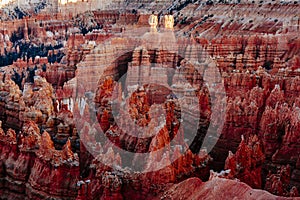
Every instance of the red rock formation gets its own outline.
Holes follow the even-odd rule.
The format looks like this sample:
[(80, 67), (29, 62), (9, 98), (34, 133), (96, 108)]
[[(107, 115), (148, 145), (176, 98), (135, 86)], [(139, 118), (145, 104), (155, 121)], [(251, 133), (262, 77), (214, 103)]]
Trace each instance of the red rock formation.
[[(170, 10), (181, 9), (174, 14), (176, 25), (174, 29), (179, 43), (174, 45), (173, 34), (165, 35), (159, 44), (155, 37), (127, 30), (148, 25), (148, 14), (141, 14), (137, 11), (96, 11), (80, 15), (68, 22), (59, 14), (54, 17), (44, 13), (26, 19), (31, 30), (25, 32), (25, 40), (37, 46), (43, 43), (56, 45), (58, 41), (64, 41), (62, 49), (45, 52), (51, 57), (61, 51), (67, 54), (60, 63), (49, 64), (47, 58), (19, 59), (10, 66), (1, 69), (0, 82), (0, 117), (4, 130), (0, 129), (0, 195), (7, 199), (38, 198), (86, 199), (91, 198), (115, 199), (154, 198), (169, 185), (192, 176), (207, 178), (210, 160), (205, 150), (195, 155), (190, 150), (182, 151), (187, 145), (184, 140), (185, 132), (180, 126), (179, 110), (188, 106), (187, 101), (180, 109), (173, 98), (161, 107), (151, 104), (164, 102), (169, 92), (158, 87), (148, 88), (151, 94), (141, 91), (134, 93), (129, 101), (129, 110), (120, 109), (120, 119), (116, 118), (111, 105), (122, 100), (122, 87), (133, 86), (139, 83), (175, 83), (177, 92), (184, 94), (187, 86), (180, 83), (182, 76), (196, 89), (195, 93), (201, 103), (192, 108), (201, 112), (199, 134), (191, 148), (194, 152), (200, 149), (201, 138), (210, 124), (210, 119), (218, 119), (211, 123), (221, 135), (219, 141), (212, 152), (214, 167), (230, 169), (229, 178), (237, 178), (256, 188), (265, 188), (276, 195), (297, 196), (300, 184), (299, 119), (300, 93), (299, 80), (299, 20), (295, 19), (300, 5), (284, 5), (273, 3), (263, 5), (247, 3), (209, 6), (194, 4), (173, 5)], [(250, 189), (242, 183), (216, 178), (203, 184), (196, 180), (176, 186), (171, 190), (181, 190), (181, 194), (171, 191), (164, 198), (188, 198), (193, 191), (195, 198), (223, 195), (229, 198), (277, 198), (267, 193)], [(214, 86), (203, 82), (216, 81), (219, 72), (223, 79), (227, 97), (226, 117), (223, 130), (218, 130), (219, 112), (213, 113), (210, 102), (214, 95), (209, 93)], [(25, 24), (24, 19), (1, 23), (0, 32), (0, 54), (22, 50), (13, 48), (9, 35)], [(147, 162), (141, 164), (142, 169), (150, 172), (145, 174), (118, 168), (128, 162), (134, 166), (138, 166), (139, 154), (126, 161), (116, 148), (102, 142), (106, 137), (119, 147), (134, 152), (148, 152)], [(12, 81), (14, 71), (20, 75), (24, 72), (28, 78), (28, 71), (37, 65), (36, 77), (33, 84), (22, 82), (19, 86)], [(98, 23), (104, 27), (84, 35), (80, 33), (79, 24), (92, 27)], [(117, 79), (127, 72), (129, 76), (125, 84), (117, 84)], [(134, 125), (149, 126), (147, 131), (140, 131), (127, 120), (136, 120)], [(127, 130), (149, 137), (145, 140), (126, 134)], [(141, 5), (147, 8), (165, 6), (164, 0), (152, 5)], [(166, 146), (176, 136), (173, 145), (161, 153), (154, 153)], [(98, 160), (92, 158), (89, 147), (99, 153)], [(163, 110), (166, 123), (162, 125), (158, 113)], [(128, 2), (128, 7), (137, 9), (136, 2)], [(92, 147), (79, 143), (77, 129), (82, 140)], [(224, 163), (228, 151), (237, 152), (230, 155)], [(71, 149), (80, 153), (80, 161)], [(117, 167), (113, 169), (105, 163), (111, 163)], [(169, 70), (175, 68), (175, 73), (170, 76)], [(247, 139), (240, 142), (241, 135)], [(97, 121), (93, 114), (96, 108)], [(264, 173), (271, 169), (269, 176)], [(207, 76), (204, 81), (200, 75)], [(191, 118), (196, 114), (191, 111)], [(221, 113), (222, 106), (217, 107)], [(214, 59), (206, 59), (208, 55)], [(111, 78), (102, 79), (107, 75)], [(7, 27), (6, 32), (1, 27)]]
[[(33, 121), (25, 124), (23, 129), (19, 136), (20, 143), (18, 147), (16, 133), (10, 129), (5, 133), (2, 129), (0, 129), (1, 137), (0, 135), (1, 161), (2, 161), (1, 170), (5, 169), (5, 174), (1, 174), (1, 179), (5, 182), (3, 193), (3, 198), (15, 198), (20, 199), (24, 194), (30, 198), (35, 198), (54, 196), (77, 197), (76, 183), (79, 175), (79, 168), (78, 157), (74, 155), (70, 148), (70, 141), (67, 142), (62, 151), (55, 150), (53, 143), (48, 133), (45, 132), (42, 137), (40, 136), (39, 129)], [(63, 179), (65, 184), (60, 184)]]
[(0, 88), (1, 94), (0, 92), (1, 97), (0, 104), (0, 118), (4, 123), (3, 122), (4, 127), (9, 128), (13, 128), (17, 130), (20, 130), (22, 126), (23, 120), (23, 114), (25, 110), (24, 100), (23, 100), (21, 92), (17, 85), (11, 80), (8, 77), (3, 83), (1, 79), (0, 81)]
[(262, 165), (264, 161), (264, 155), (262, 151), (260, 143), (256, 135), (249, 137), (247, 144), (243, 137), (235, 155), (230, 152), (225, 162), (225, 168), (230, 170), (228, 177), (231, 178), (237, 178), (246, 183), (250, 186), (254, 188), (261, 188), (262, 186), (261, 173), (262, 169)]

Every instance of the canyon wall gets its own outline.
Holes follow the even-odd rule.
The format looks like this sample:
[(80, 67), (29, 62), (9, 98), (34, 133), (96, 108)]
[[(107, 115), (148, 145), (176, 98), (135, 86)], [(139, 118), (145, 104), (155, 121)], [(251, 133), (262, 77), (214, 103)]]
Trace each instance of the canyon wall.
[[(64, 18), (58, 14), (53, 22), (48, 15), (43, 14), (30, 18), (3, 23), (9, 30), (0, 30), (1, 56), (7, 52), (16, 53), (17, 57), (10, 65), (1, 68), (0, 85), (0, 147), (1, 151), (0, 168), (0, 198), (17, 199), (45, 199), (50, 197), (56, 199), (86, 199), (91, 198), (113, 199), (152, 198), (161, 197), (167, 199), (191, 196), (187, 188), (194, 186), (196, 198), (225, 194), (229, 198), (278, 198), (264, 191), (250, 189), (245, 183), (256, 189), (263, 189), (279, 196), (297, 197), (300, 187), (299, 110), (299, 22), (297, 18), (299, 5), (249, 4), (202, 6), (196, 3), (176, 8), (174, 32), (165, 30), (160, 22), (157, 33), (149, 32), (147, 21), (149, 14), (140, 12), (98, 11), (82, 14), (70, 23), (65, 23)], [(41, 56), (31, 57), (26, 50), (41, 47), (43, 42), (53, 49), (40, 48)], [(20, 29), (24, 36), (20, 41), (11, 41), (12, 34)], [(221, 172), (221, 178), (216, 177), (209, 179), (209, 169)], [(212, 151), (205, 141), (206, 135), (210, 136), (209, 143), (217, 142)], [(128, 159), (120, 149), (137, 154)], [(192, 140), (186, 140), (191, 131), (196, 131)], [(205, 184), (196, 178), (174, 185), (191, 177), (200, 177)], [(129, 97), (126, 106), (122, 103), (125, 97)], [(156, 153), (170, 144), (163, 153)], [(137, 153), (149, 153), (142, 157)], [(165, 1), (159, 1), (158, 5), (163, 5)], [(179, 187), (183, 194), (176, 191)], [(143, 131), (145, 127), (149, 127), (148, 131)], [(212, 185), (218, 186), (214, 191)], [(129, 133), (137, 133), (135, 137)], [(231, 179), (239, 179), (242, 183)], [(126, 80), (121, 79), (127, 74)]]

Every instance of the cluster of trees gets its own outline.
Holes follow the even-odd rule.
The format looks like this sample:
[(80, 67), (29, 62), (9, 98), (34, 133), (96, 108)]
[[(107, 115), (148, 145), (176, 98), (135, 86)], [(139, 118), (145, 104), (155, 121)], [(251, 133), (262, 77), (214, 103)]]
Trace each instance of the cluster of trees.
[(48, 56), (48, 62), (51, 63), (55, 63), (55, 62), (59, 63), (62, 59), (65, 54), (63, 52), (59, 51), (58, 52), (57, 54), (53, 54)]
[[(17, 84), (22, 91), (23, 89), (23, 84), (22, 86), (23, 80), (28, 83), (34, 83), (34, 79), (36, 72), (36, 71), (38, 68), (36, 64), (35, 67), (28, 67), (20, 73), (19, 73), (14, 69), (13, 68), (14, 72), (11, 78)], [(43, 72), (46, 72), (47, 68), (46, 64), (41, 65)]]
[(41, 3), (37, 4), (35, 8), (34, 7), (35, 13), (38, 13), (46, 7), (48, 5), (44, 2), (39, 2)]
[[(15, 61), (20, 58), (25, 61), (28, 62), (31, 58), (33, 62), (34, 61), (36, 56), (43, 57), (47, 57), (49, 63), (53, 63), (57, 62), (59, 63), (64, 56), (65, 55), (62, 51), (58, 50), (58, 54), (54, 54), (54, 50), (61, 49), (62, 45), (62, 44), (54, 46), (50, 45), (46, 47), (43, 43), (41, 46), (35, 46), (31, 44), (18, 41), (20, 42), (15, 43), (15, 45), (12, 51), (11, 52), (7, 52), (5, 48), (4, 50), (4, 54), (0, 56), (0, 67), (10, 65)], [(47, 55), (49, 51), (53, 51), (51, 55)], [(19, 49), (19, 52), (16, 50)]]
[(23, 89), (23, 87), (22, 83), (24, 79), (26, 79), (25, 82), (27, 82), (34, 83), (34, 79), (35, 73), (37, 69), (37, 66), (36, 66), (33, 68), (27, 67), (26, 71), (22, 71), (22, 72), (20, 75), (14, 68), (14, 73), (11, 78), (12, 78), (13, 81), (18, 85), (21, 90)]
[(23, 28), (21, 27), (19, 27), (18, 30), (13, 32), (10, 39), (11, 42), (14, 43), (18, 42), (20, 40), (24, 39), (24, 35)]
[(17, 16), (18, 19), (22, 19), (26, 16), (29, 15), (23, 11), (18, 7), (16, 7), (14, 8), (15, 16)]
[[(59, 63), (65, 54), (61, 51), (59, 49), (63, 47), (63, 46), (64, 45), (60, 44), (54, 46), (50, 45), (46, 46), (43, 43), (39, 46), (34, 45), (29, 43), (27, 43), (22, 40), (23, 36), (21, 33), (13, 33), (11, 38), (11, 42), (13, 42), (13, 48), (11, 52), (7, 52), (6, 48), (3, 55), (0, 55), (0, 67), (10, 65), (15, 61), (20, 58), (28, 62), (31, 58), (34, 62), (36, 56), (43, 57), (47, 57), (49, 62), (49, 63), (53, 63), (57, 62)], [(53, 51), (51, 55), (47, 55), (49, 51)], [(58, 50), (57, 54), (54, 54), (54, 50)]]
[(8, 65), (10, 65), (14, 62), (12, 61), (16, 61), (18, 58), (18, 54), (15, 52), (7, 52), (6, 49), (4, 55), (0, 55), (0, 67), (6, 66)]
[(85, 14), (77, 15), (74, 21), (74, 26), (79, 28), (81, 32), (81, 34), (86, 35), (86, 34), (95, 30), (103, 29), (103, 25), (97, 22), (93, 19), (93, 15), (90, 13), (83, 13)]

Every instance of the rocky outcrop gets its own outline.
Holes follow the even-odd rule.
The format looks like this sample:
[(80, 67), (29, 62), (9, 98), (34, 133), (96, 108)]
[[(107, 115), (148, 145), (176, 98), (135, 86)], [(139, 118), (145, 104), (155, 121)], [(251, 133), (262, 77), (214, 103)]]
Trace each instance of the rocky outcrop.
[[(1, 197), (6, 198), (23, 199), (25, 195), (27, 198), (34, 199), (49, 198), (49, 196), (58, 197), (65, 199), (74, 198), (77, 196), (76, 184), (79, 176), (79, 164), (78, 156), (72, 152), (70, 142), (69, 140), (61, 151), (55, 150), (50, 135), (45, 131), (41, 137), (39, 129), (35, 123), (31, 121), (23, 126), (23, 129), (17, 137), (16, 133), (11, 129), (6, 132), (0, 129), (1, 134), (0, 138), (1, 158), (1, 184)], [(60, 183), (64, 181), (64, 185)]]
[(215, 177), (207, 182), (203, 182), (196, 178), (192, 178), (173, 186), (164, 193), (161, 197), (161, 199), (213, 199), (221, 197), (224, 197), (232, 199), (236, 198), (237, 199), (287, 199), (289, 198), (277, 197), (265, 191), (253, 189), (247, 185), (241, 182), (234, 180), (229, 180), (221, 178)]
[(24, 117), (23, 117), (25, 109), (25, 105), (21, 92), (19, 88), (10, 78), (6, 78), (4, 82), (0, 79), (0, 93), (1, 97), (0, 102), (0, 109), (1, 111), (0, 118), (3, 122), (3, 127), (8, 128), (13, 128), (17, 130), (20, 130), (24, 121)]
[(243, 182), (254, 188), (262, 188), (262, 182), (261, 178), (262, 170), (262, 165), (264, 161), (264, 156), (261, 145), (256, 135), (249, 137), (247, 144), (243, 137), (242, 140), (235, 154), (230, 151), (225, 163), (225, 170), (230, 170), (228, 177), (231, 178), (237, 178)]
[(50, 196), (55, 197), (59, 197), (63, 199), (68, 199), (77, 197), (77, 181), (79, 178), (79, 160), (77, 154), (72, 153), (70, 140), (66, 143), (62, 150), (58, 151), (54, 149), (54, 146), (49, 134), (45, 131), (42, 136), (40, 149), (36, 153), (37, 157), (36, 158), (29, 177), (26, 190), (26, 194), (30, 199), (47, 198)]

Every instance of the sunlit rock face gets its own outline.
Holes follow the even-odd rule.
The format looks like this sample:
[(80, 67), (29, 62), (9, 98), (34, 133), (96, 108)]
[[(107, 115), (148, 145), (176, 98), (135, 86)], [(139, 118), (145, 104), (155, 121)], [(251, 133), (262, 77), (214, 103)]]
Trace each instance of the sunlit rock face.
[[(0, 54), (0, 198), (7, 199), (209, 199), (223, 198), (230, 199), (281, 199), (299, 196), (300, 183), (299, 112), (300, 74), (299, 5), (295, 3), (289, 4), (276, 1), (232, 4), (214, 4), (199, 2), (193, 3), (163, 0), (150, 3), (146, 1), (62, 1), (47, 1), (47, 7), (31, 7), (31, 5), (39, 5), (37, 1), (1, 1)], [(209, 133), (218, 140), (211, 152), (201, 146), (205, 135)], [(173, 11), (174, 28), (165, 29), (164, 16), (167, 12), (166, 7)], [(153, 9), (158, 16), (157, 31), (151, 31), (148, 19)], [(221, 92), (220, 86), (214, 83), (220, 83), (224, 88), (224, 97), (216, 97), (214, 92)], [(191, 142), (186, 139), (186, 135), (196, 129), (197, 133)], [(198, 109), (200, 114), (197, 128), (192, 124)], [(168, 85), (180, 96), (186, 97), (183, 102), (174, 95)], [(188, 112), (187, 123), (182, 127), (182, 116)], [(122, 150), (133, 153), (133, 156), (123, 157)], [(13, 8), (19, 2), (20, 12)], [(118, 10), (96, 10), (105, 8), (114, 9), (122, 7)], [(209, 126), (213, 126), (214, 130), (207, 131)], [(126, 81), (121, 79), (126, 73)], [(224, 126), (218, 126), (223, 120)], [(166, 147), (164, 152), (158, 152)]]

